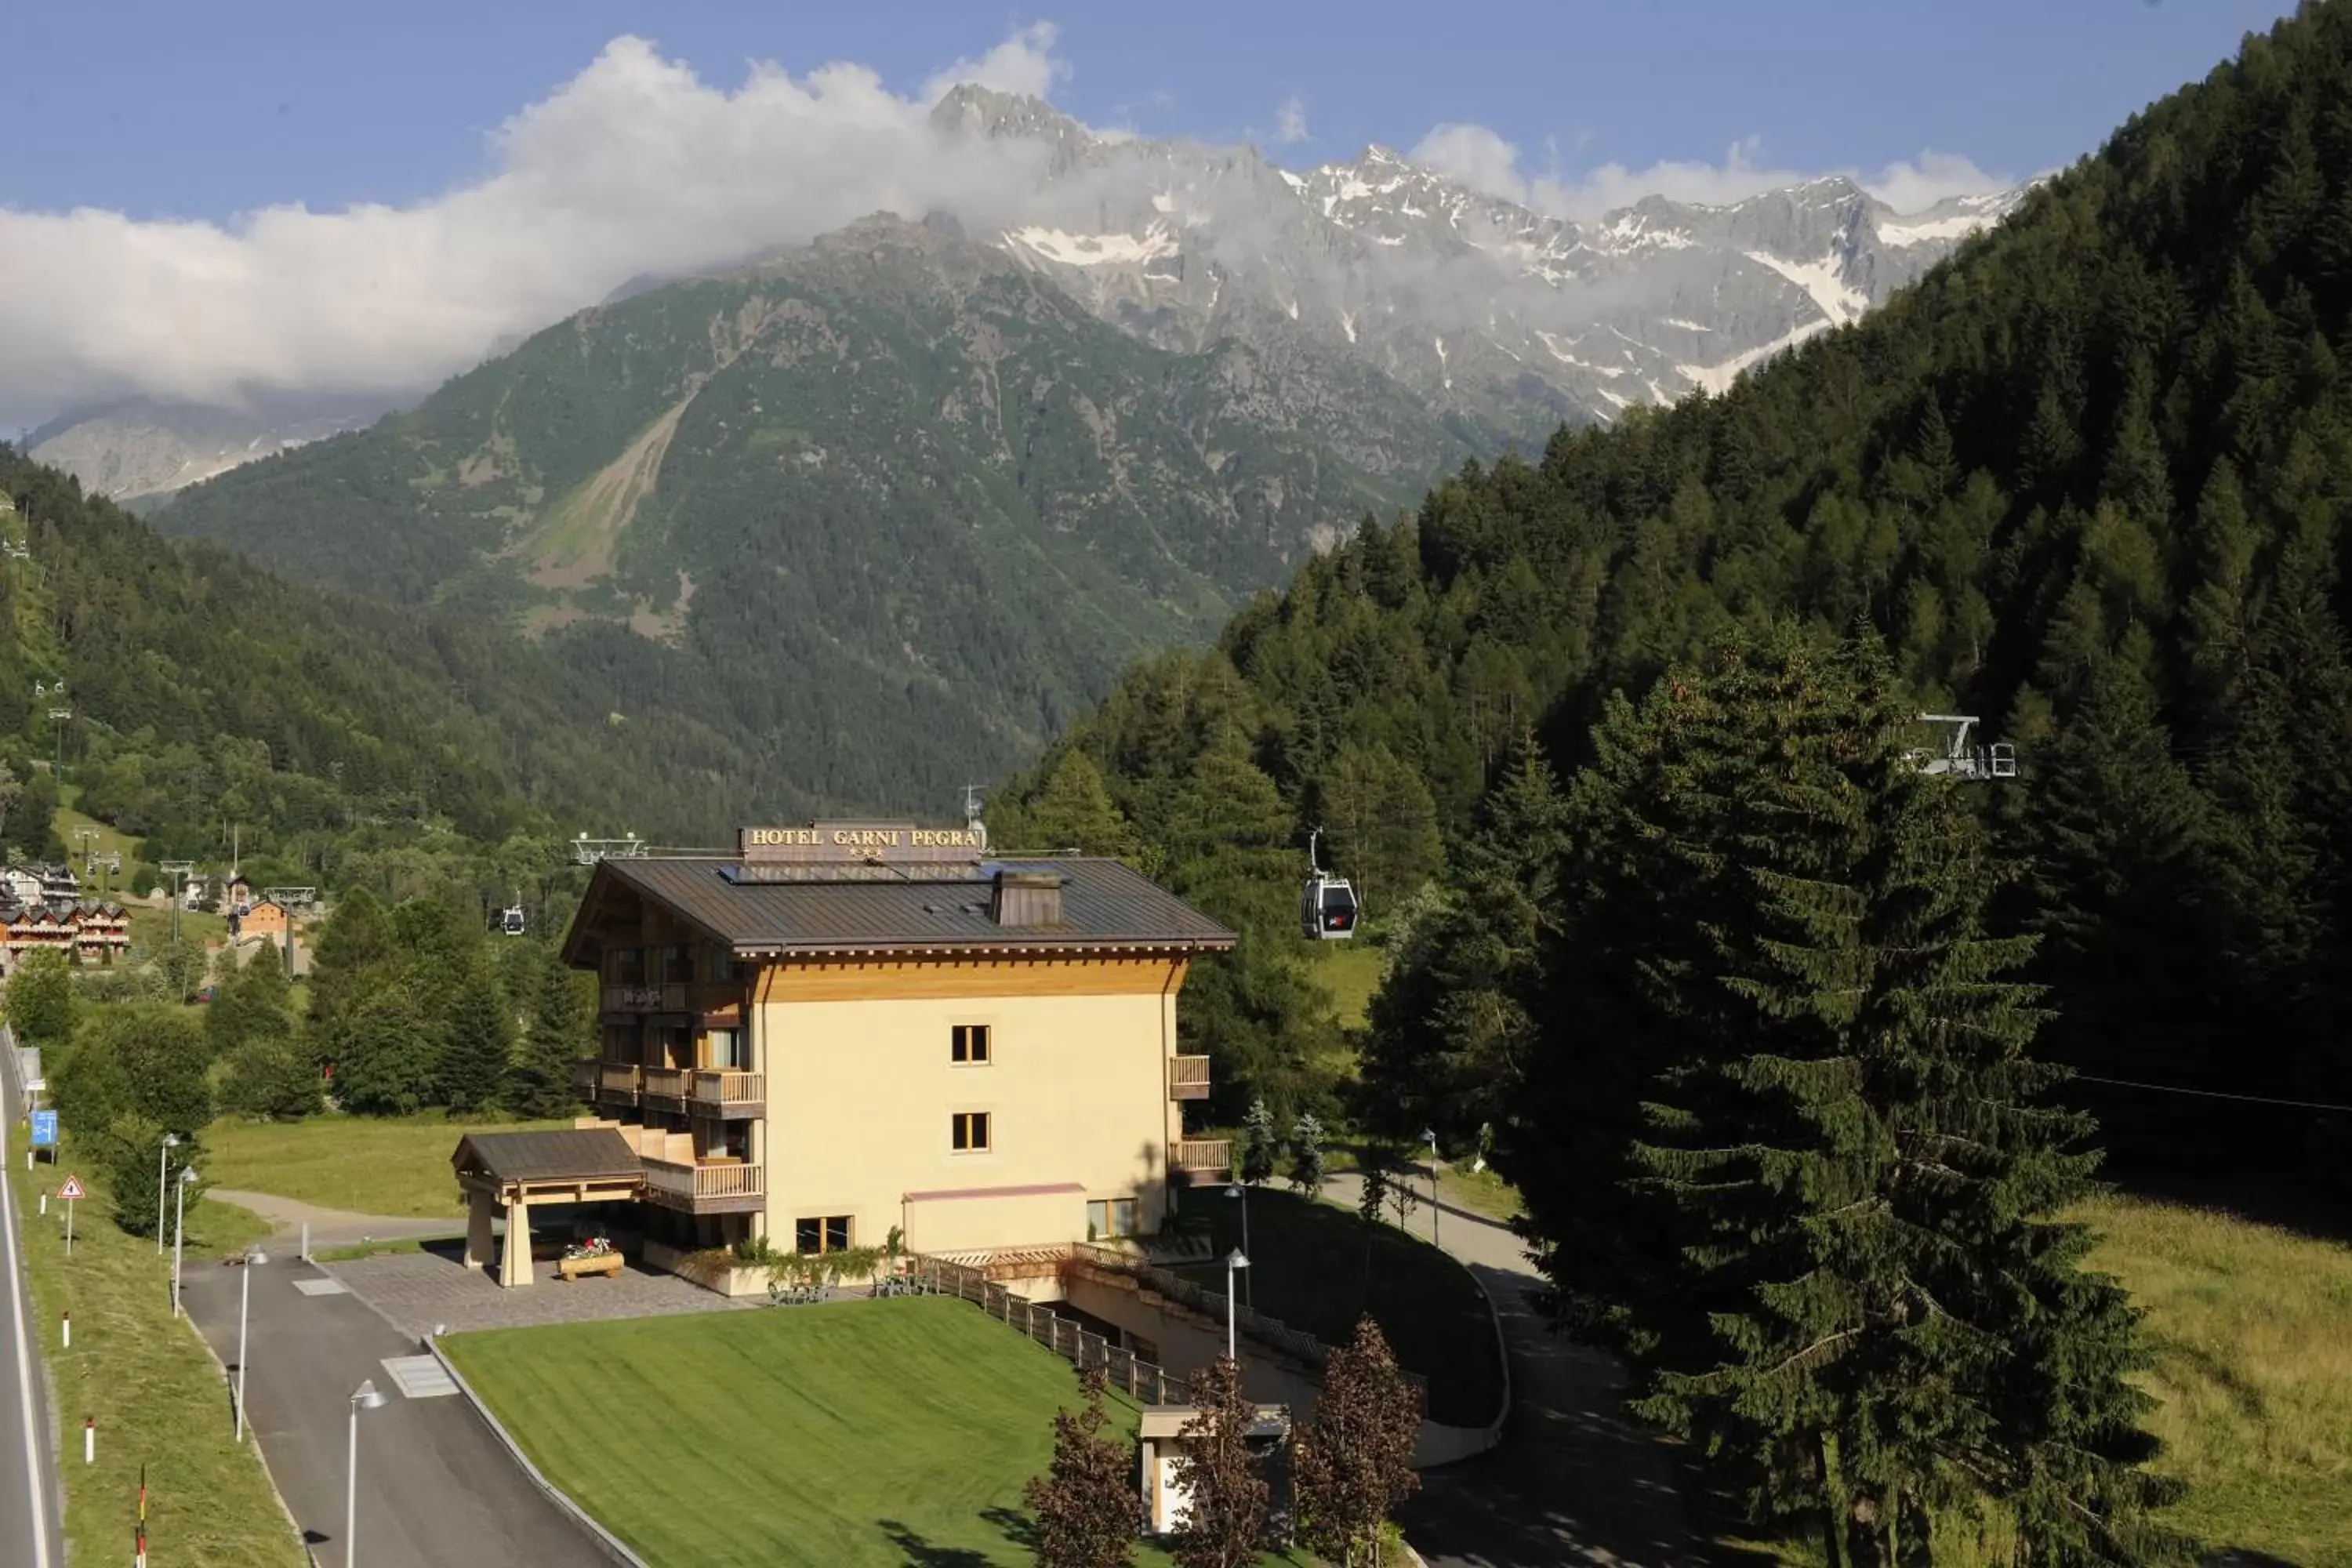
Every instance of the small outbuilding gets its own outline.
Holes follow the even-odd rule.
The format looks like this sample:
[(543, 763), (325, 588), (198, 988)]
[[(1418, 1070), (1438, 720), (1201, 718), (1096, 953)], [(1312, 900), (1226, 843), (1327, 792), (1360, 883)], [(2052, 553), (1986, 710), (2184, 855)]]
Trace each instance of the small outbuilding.
[[(1196, 1419), (1200, 1411), (1192, 1405), (1152, 1405), (1141, 1410), (1139, 1422), (1139, 1482), (1152, 1533), (1166, 1534), (1181, 1525), (1189, 1508), (1189, 1496), (1178, 1479), (1177, 1460), (1186, 1445), (1183, 1429)], [(1279, 1492), (1286, 1502), (1288, 1451), (1292, 1434), (1292, 1418), (1287, 1405), (1259, 1405), (1246, 1438), (1252, 1451), (1273, 1460)]]
[(465, 1261), (468, 1268), (490, 1266), (495, 1211), (503, 1207), (507, 1239), (499, 1264), (499, 1283), (508, 1289), (533, 1283), (528, 1212), (533, 1206), (635, 1200), (642, 1196), (646, 1177), (638, 1154), (611, 1126), (506, 1132), (471, 1132), (463, 1136), (451, 1159), (457, 1181), (468, 1202), (468, 1219)]

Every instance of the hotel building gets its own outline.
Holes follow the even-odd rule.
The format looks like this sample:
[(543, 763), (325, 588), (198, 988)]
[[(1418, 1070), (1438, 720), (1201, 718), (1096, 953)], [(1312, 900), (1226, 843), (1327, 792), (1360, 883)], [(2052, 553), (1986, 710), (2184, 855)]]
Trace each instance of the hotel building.
[[(1232, 948), (1233, 934), (1118, 861), (1090, 858), (995, 859), (976, 831), (890, 823), (826, 823), (742, 830), (735, 857), (606, 858), (598, 863), (562, 954), (600, 979), (601, 1055), (580, 1065), (580, 1089), (599, 1113), (582, 1127), (618, 1134), (583, 1142), (578, 1132), (478, 1138), (457, 1156), (487, 1260), (489, 1208), (566, 1201), (573, 1180), (614, 1197), (634, 1155), (635, 1219), (646, 1240), (685, 1252), (764, 1236), (780, 1250), (813, 1252), (881, 1244), (895, 1226), (910, 1250), (967, 1256), (1148, 1234), (1161, 1226), (1175, 1184), (1227, 1173), (1229, 1146), (1185, 1135), (1183, 1107), (1209, 1093), (1208, 1059), (1177, 1050), (1177, 1000), (1194, 958)], [(544, 1142), (538, 1154), (479, 1155), (531, 1137)]]

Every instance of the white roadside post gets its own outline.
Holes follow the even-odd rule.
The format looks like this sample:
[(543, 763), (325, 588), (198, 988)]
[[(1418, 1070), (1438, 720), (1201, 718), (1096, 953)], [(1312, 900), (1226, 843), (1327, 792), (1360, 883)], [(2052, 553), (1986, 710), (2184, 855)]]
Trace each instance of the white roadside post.
[(241, 1285), (237, 1371), (236, 1395), (236, 1441), (242, 1443), (246, 1424), (246, 1393), (248, 1353), (247, 1345), (247, 1326), (252, 1270), (269, 1262), (266, 1251), (257, 1248), (247, 1252), (245, 1260), (245, 1271)]
[(159, 1149), (157, 1236), (157, 1252), (160, 1258), (163, 1251), (161, 1215), (166, 1198), (168, 1160), (170, 1151), (178, 1146), (180, 1142), (175, 1133), (165, 1132)]
[(350, 1395), (350, 1411), (347, 1467), (347, 1494), (344, 1568), (352, 1568), (354, 1558), (354, 1539), (356, 1510), (357, 1445), (360, 1411), (380, 1409), (386, 1402), (384, 1395), (375, 1388), (372, 1379), (367, 1379)]
[(184, 1231), (184, 1204), (187, 1189), (200, 1178), (193, 1167), (183, 1168), (179, 1180), (175, 1184), (175, 1231), (173, 1254), (172, 1293), (173, 1311), (175, 1318), (181, 1315), (181, 1281)]
[(1236, 1271), (1248, 1269), (1251, 1261), (1238, 1247), (1225, 1258), (1228, 1313), (1227, 1359), (1237, 1363), (1236, 1347), (1235, 1277)]

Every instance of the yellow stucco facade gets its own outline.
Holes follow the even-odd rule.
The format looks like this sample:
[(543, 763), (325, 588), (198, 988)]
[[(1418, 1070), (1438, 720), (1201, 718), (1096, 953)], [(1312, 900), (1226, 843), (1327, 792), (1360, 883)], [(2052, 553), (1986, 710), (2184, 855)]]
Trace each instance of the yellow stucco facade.
[[(810, 1225), (847, 1217), (850, 1245), (878, 1245), (897, 1225), (911, 1250), (943, 1253), (1087, 1240), (1090, 1220), (1098, 1232), (1150, 1233), (1161, 1224), (1168, 1158), (1180, 1124), (1170, 1090), (1183, 960), (1067, 963), (1013, 960), (950, 965), (880, 964), (865, 975), (778, 967), (762, 973), (751, 1037), (752, 1067), (765, 1074), (768, 1104), (757, 1152), (766, 1170), (765, 1234), (782, 1247), (806, 1239)], [(983, 1029), (986, 1060), (956, 1060), (959, 1028), (968, 1045)], [(985, 1117), (984, 1139), (966, 1121), (966, 1148), (956, 1147), (956, 1118)]]

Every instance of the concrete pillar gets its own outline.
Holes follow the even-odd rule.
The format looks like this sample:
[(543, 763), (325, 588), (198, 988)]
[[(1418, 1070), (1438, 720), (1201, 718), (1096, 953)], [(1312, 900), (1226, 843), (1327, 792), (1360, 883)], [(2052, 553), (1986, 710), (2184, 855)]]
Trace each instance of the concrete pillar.
[(526, 1205), (518, 1199), (506, 1205), (506, 1227), (499, 1283), (507, 1288), (528, 1286), (533, 1282), (530, 1235)]
[(494, 1203), (489, 1192), (474, 1187), (468, 1191), (468, 1222), (464, 1262), (467, 1268), (488, 1269), (492, 1262)]

